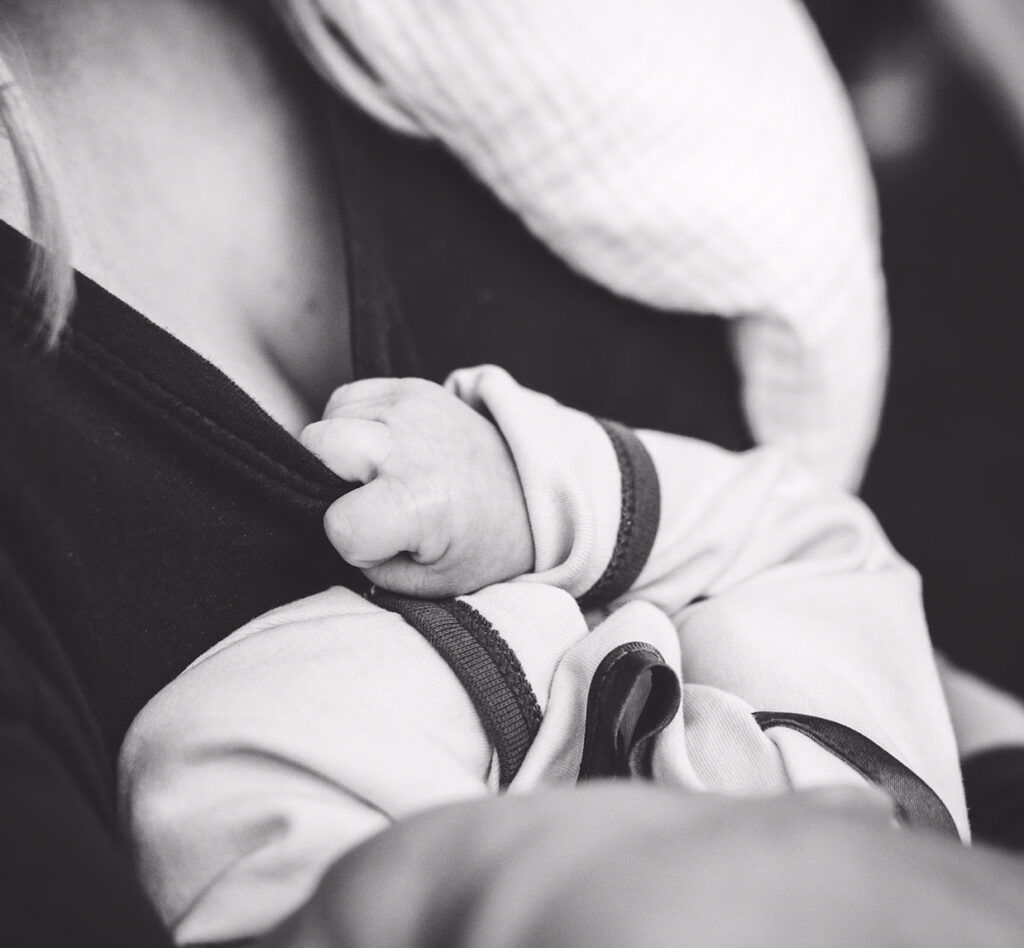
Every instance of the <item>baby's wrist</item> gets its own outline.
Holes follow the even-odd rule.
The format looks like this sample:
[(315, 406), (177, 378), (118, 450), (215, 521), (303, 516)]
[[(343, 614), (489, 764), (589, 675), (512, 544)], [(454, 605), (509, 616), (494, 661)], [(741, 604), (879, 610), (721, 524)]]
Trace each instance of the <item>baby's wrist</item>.
[(518, 578), (553, 585), (594, 604), (606, 603), (628, 589), (651, 547), (658, 522), (658, 480), (645, 449), (633, 433), (622, 426), (601, 422), (518, 385), (504, 370), (487, 366), (457, 372), (446, 383), (464, 401), (491, 416), (508, 446), (522, 485), (533, 546), (532, 570)]

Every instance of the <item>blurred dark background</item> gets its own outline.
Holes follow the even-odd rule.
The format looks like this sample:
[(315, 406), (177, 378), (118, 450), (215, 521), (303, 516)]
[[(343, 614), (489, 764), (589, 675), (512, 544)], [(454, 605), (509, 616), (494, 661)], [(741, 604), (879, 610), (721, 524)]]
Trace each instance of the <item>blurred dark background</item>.
[(1024, 696), (1024, 90), (1024, 5), (1011, 0), (806, 0), (849, 90), (872, 157), (879, 192), (892, 325), (892, 357), (888, 399), (879, 440), (863, 491), (900, 551), (922, 571), (929, 619), (936, 645), (953, 659)]

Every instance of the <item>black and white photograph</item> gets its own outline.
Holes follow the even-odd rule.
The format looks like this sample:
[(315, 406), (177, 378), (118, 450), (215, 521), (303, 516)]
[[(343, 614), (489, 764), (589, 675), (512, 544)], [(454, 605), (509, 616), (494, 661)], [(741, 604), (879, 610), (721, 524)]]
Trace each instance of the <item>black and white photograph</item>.
[(1024, 3), (1019, 0), (0, 0), (0, 948), (1019, 948), (1024, 945)]

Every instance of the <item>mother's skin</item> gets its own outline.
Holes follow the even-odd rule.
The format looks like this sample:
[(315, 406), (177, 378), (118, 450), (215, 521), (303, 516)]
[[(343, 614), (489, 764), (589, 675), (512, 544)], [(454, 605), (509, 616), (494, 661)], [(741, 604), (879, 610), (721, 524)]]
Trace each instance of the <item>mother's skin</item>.
[[(61, 208), (70, 227), (75, 266), (215, 363), (293, 434), (319, 414), (331, 391), (351, 377), (340, 233), (332, 192), (331, 165), (309, 82), (284, 42), (262, 26), (253, 0), (8, 0), (1, 6), (0, 34), (17, 41), (4, 44), (10, 67), (35, 113), (44, 150), (58, 170)], [(13, 158), (0, 148), (0, 216), (24, 230), (26, 225)]]
[[(71, 232), (77, 266), (216, 364), (293, 433), (315, 417), (331, 389), (350, 376), (340, 238), (331, 198), (330, 163), (303, 73), (243, 0), (12, 0), (3, 4), (4, 25), (22, 48), (10, 63), (39, 119), (44, 146), (61, 172), (62, 202)], [(992, 854), (974, 852), (886, 829), (877, 809), (860, 801), (824, 811), (813, 799), (737, 802), (644, 789), (611, 787), (447, 808), (399, 826), (339, 862), (308, 906), (264, 942), (274, 948), (340, 945), (620, 945), (780, 943), (1006, 944), (1010, 925), (1024, 926), (1016, 898), (1024, 886), (1020, 867)], [(0, 216), (25, 229), (12, 157), (0, 150)]]

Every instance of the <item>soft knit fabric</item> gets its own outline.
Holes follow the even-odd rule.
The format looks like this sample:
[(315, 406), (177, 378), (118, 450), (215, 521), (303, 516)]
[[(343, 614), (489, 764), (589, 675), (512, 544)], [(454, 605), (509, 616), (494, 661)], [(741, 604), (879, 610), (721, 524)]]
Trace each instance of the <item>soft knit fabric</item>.
[[(261, 931), (305, 900), (329, 861), (390, 821), (437, 803), (482, 794), (506, 783), (512, 792), (576, 781), (581, 769), (591, 681), (605, 657), (624, 644), (645, 643), (682, 684), (683, 702), (654, 742), (650, 764), (655, 779), (684, 788), (750, 794), (832, 784), (862, 785), (869, 769), (779, 717), (826, 719), (862, 736), (934, 790), (966, 838), (967, 823), (954, 741), (923, 621), (916, 574), (893, 551), (861, 503), (814, 481), (773, 448), (735, 454), (683, 437), (641, 432), (638, 441), (651, 456), (651, 470), (624, 463), (605, 425), (520, 386), (502, 369), (485, 367), (455, 373), (451, 389), (495, 419), (508, 441), (523, 483), (539, 556), (535, 573), (460, 599), (481, 622), (468, 635), (496, 629), (515, 657), (513, 676), (533, 694), (526, 702), (510, 699), (505, 714), (537, 704), (543, 718), (521, 760), (494, 759), (500, 723), (482, 713), (450, 648), (427, 639), (459, 633), (444, 617), (459, 619), (460, 610), (435, 604), (444, 621), (428, 630), (429, 610), (385, 609), (344, 589), (332, 589), (257, 619), (211, 650), (145, 707), (127, 735), (121, 759), (122, 810), (138, 848), (141, 873), (165, 919), (183, 942), (244, 937)], [(652, 493), (628, 482), (639, 474), (657, 478), (658, 526), (633, 585), (588, 620), (579, 604), (638, 533), (623, 529), (623, 515), (643, 516), (623, 498)], [(472, 660), (485, 678), (506, 661), (492, 650)], [(753, 713), (772, 713), (763, 733)]]
[(759, 442), (785, 445), (830, 481), (852, 487), (860, 480), (877, 424), (886, 360), (885, 300), (872, 185), (844, 93), (802, 7), (796, 0), (648, 0), (630, 5), (567, 0), (515, 3), (504, 0), (459, 0), (442, 4), (400, 0), (275, 0), (275, 4), (323, 76), (384, 124), (403, 133), (436, 139), (450, 149), (563, 258), (595, 281), (654, 306), (730, 317), (750, 426)]

